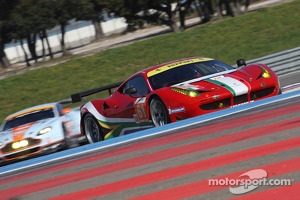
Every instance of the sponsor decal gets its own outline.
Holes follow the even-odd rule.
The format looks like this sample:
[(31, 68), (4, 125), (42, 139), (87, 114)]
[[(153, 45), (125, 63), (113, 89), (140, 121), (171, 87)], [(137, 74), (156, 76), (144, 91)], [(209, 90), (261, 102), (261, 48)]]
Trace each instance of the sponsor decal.
[(218, 80), (224, 77), (225, 76), (222, 75), (218, 76), (210, 78), (210, 79), (214, 80)]
[(253, 99), (252, 101), (246, 102), (245, 102), (231, 106), (232, 107), (230, 108), (235, 107), (246, 104), (253, 102), (255, 101)]
[(146, 99), (146, 97), (144, 97), (136, 99), (135, 104), (144, 103), (145, 103)]
[(170, 107), (168, 108), (169, 114), (179, 113), (180, 112), (184, 112), (185, 111), (185, 107), (183, 107), (172, 109)]
[(13, 137), (13, 141), (19, 141), (23, 139), (25, 134), (25, 132), (21, 132), (17, 133), (14, 133)]
[(14, 141), (18, 141), (23, 139), (26, 131), (27, 130), (36, 122), (32, 122), (30, 123), (16, 127), (15, 126), (12, 130), (13, 138)]
[(147, 73), (147, 76), (150, 77), (163, 72), (168, 70), (174, 68), (188, 64), (192, 63), (201, 62), (212, 60), (214, 59), (208, 58), (196, 58), (194, 59), (182, 60), (177, 62), (171, 63), (155, 69)]
[(186, 84), (182, 84), (178, 85), (174, 86), (174, 87), (186, 90), (198, 90), (199, 88), (200, 87), (196, 85)]
[(15, 133), (21, 132), (26, 130), (30, 128), (34, 123), (35, 122), (33, 122), (23, 125), (15, 127), (12, 129), (12, 132)]
[(44, 106), (40, 107), (31, 109), (21, 112), (19, 112), (15, 114), (9, 116), (4, 120), (10, 120), (14, 118), (28, 114), (33, 112), (37, 112), (42, 110), (51, 109), (54, 107), (52, 106)]
[(237, 178), (236, 179), (225, 177), (227, 178), (217, 179), (208, 179), (208, 185), (213, 186), (221, 186), (228, 185), (229, 187), (229, 191), (233, 194), (243, 194), (251, 191), (259, 187), (260, 186), (290, 186), (294, 180), (292, 179), (267, 179), (267, 173), (268, 172), (263, 169), (255, 169), (246, 172), (242, 174)]

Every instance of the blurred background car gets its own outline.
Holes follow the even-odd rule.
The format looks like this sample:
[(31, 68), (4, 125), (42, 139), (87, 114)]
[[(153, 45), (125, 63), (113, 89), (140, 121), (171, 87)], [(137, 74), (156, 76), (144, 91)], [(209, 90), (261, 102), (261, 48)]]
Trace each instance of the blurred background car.
[(17, 160), (30, 157), (41, 154), (54, 152), (63, 149), (67, 149), (78, 145), (85, 142), (86, 138), (80, 132), (80, 114), (78, 109), (64, 108), (63, 104), (59, 102), (53, 102), (55, 103), (50, 103), (39, 105), (25, 109), (10, 115), (6, 117), (0, 128), (0, 159), (1, 163)]

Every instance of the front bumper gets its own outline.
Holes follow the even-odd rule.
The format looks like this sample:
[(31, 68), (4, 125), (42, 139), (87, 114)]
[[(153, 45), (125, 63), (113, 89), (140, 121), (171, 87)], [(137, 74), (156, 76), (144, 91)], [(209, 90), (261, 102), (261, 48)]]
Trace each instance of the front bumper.
[[(194, 117), (213, 112), (229, 108), (234, 107), (252, 102), (258, 100), (278, 95), (280, 90), (280, 88), (272, 86), (273, 87), (267, 87), (262, 89), (250, 91), (249, 93), (238, 96), (233, 96), (229, 93), (217, 95), (217, 94), (204, 98), (200, 100), (195, 98), (187, 103), (175, 106), (175, 107), (182, 108), (182, 112), (173, 113), (169, 113), (171, 121), (173, 122), (189, 118)], [(169, 108), (172, 110), (173, 108)]]
[(42, 146), (40, 145), (36, 146), (32, 146), (29, 148), (24, 148), (17, 151), (13, 151), (4, 153), (2, 151), (1, 155), (1, 158), (2, 162), (6, 162), (10, 161), (19, 160), (40, 155), (54, 152), (64, 147), (64, 141), (60, 141), (58, 142), (52, 143), (46, 146)]

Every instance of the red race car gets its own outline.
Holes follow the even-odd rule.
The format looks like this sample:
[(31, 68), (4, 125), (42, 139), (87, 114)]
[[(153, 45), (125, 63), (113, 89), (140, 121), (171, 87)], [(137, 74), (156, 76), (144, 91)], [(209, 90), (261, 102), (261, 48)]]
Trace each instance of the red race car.
[[(108, 98), (92, 100), (81, 106), (81, 132), (86, 135), (89, 142), (92, 143), (130, 133), (136, 131), (177, 121), (244, 104), (257, 100), (277, 95), (281, 93), (280, 84), (277, 76), (270, 68), (263, 64), (251, 64), (247, 65), (244, 59), (237, 60), (238, 69), (233, 67), (220, 61), (214, 59), (202, 57), (195, 57), (191, 58), (186, 58), (162, 64), (148, 68), (136, 73), (124, 82), (118, 83), (76, 94), (71, 95), (73, 103), (81, 101), (83, 97), (108, 89), (111, 95)], [(112, 94), (111, 91), (114, 87), (116, 89)]]

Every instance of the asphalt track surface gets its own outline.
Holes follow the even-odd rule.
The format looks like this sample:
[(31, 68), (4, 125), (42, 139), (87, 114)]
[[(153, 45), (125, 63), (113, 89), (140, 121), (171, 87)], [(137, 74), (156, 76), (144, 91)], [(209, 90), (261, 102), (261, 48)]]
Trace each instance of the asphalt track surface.
[[(101, 151), (69, 161), (52, 164), (51, 166), (35, 168), (29, 171), (1, 177), (0, 182), (0, 199), (38, 200), (49, 199), (114, 199), (245, 199), (299, 199), (300, 193), (300, 97), (272, 104), (229, 116), (222, 119), (213, 120), (197, 126), (190, 127), (186, 130), (127, 144), (107, 151)], [(267, 171), (269, 179), (288, 179), (292, 181), (292, 186), (261, 186), (250, 192), (238, 195), (230, 193), (228, 185), (213, 186), (208, 184), (208, 179), (235, 179), (245, 172), (256, 169), (262, 169)], [(300, 73), (295, 73), (280, 77), (284, 85), (297, 80)]]
[[(174, 133), (142, 141), (138, 143), (133, 143), (106, 151), (100, 151), (89, 156), (83, 157), (69, 161), (52, 164), (51, 166), (34, 168), (30, 171), (0, 177), (0, 200), (16, 199), (20, 200), (67, 199), (183, 199), (299, 199), (300, 193), (300, 111), (300, 98), (288, 100), (284, 103), (278, 103), (238, 114), (219, 120), (215, 120), (197, 127), (190, 127), (187, 131)], [(255, 169), (263, 169), (267, 171), (269, 179), (292, 179), (292, 186), (260, 186), (253, 191), (238, 196), (229, 192), (229, 185), (217, 186), (209, 186), (208, 179), (237, 178), (243, 173)], [(300, 71), (280, 76), (280, 82), (283, 87), (295, 83), (299, 82)]]

